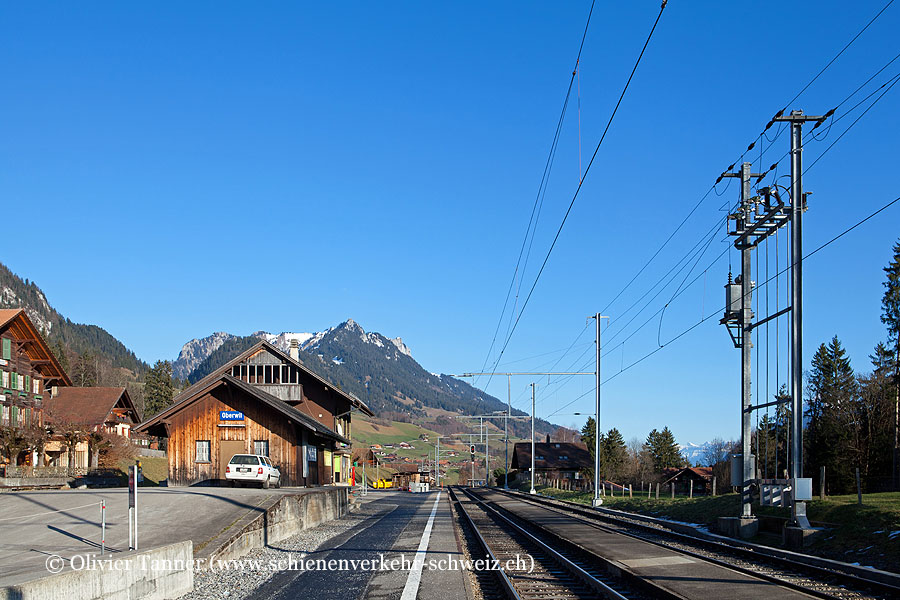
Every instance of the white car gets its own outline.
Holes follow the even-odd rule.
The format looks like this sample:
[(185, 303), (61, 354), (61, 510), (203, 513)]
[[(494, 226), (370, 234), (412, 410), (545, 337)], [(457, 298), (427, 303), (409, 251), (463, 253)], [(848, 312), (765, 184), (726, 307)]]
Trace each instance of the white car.
[(259, 483), (263, 489), (267, 489), (271, 486), (280, 487), (280, 472), (266, 456), (246, 454), (236, 454), (230, 460), (226, 468), (226, 479), (233, 486), (238, 483)]

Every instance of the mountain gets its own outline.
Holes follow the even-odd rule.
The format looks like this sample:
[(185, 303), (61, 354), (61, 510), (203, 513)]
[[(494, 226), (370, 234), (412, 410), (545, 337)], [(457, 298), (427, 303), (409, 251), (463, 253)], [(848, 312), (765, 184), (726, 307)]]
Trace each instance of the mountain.
[(697, 465), (703, 463), (705, 460), (710, 447), (710, 441), (700, 445), (690, 442), (686, 444), (679, 444), (679, 448), (682, 455), (688, 460), (691, 465)]
[(132, 351), (105, 330), (95, 325), (75, 323), (57, 312), (49, 303), (41, 289), (33, 282), (19, 277), (0, 263), (0, 308), (24, 308), (28, 316), (49, 342), (54, 343), (59, 342), (69, 353), (82, 354), (89, 352), (107, 360), (112, 367), (124, 368), (136, 375), (140, 375), (148, 370), (148, 365), (136, 357)]
[[(305, 366), (344, 390), (366, 401), (378, 417), (396, 420), (414, 420), (444, 432), (459, 431), (459, 422), (452, 416), (466, 414), (483, 414), (506, 410), (506, 403), (451, 376), (428, 372), (415, 361), (409, 348), (399, 337), (390, 338), (376, 332), (367, 332), (353, 319), (319, 333), (291, 333), (273, 334), (259, 331), (248, 337), (221, 333), (186, 343), (175, 363), (176, 375), (192, 382), (199, 380), (259, 341), (264, 339), (288, 352), (291, 338), (300, 341), (301, 359)], [(515, 435), (530, 436), (530, 422), (522, 420), (510, 420), (510, 427)], [(545, 421), (537, 420), (535, 427), (540, 433), (549, 433), (557, 428)], [(514, 410), (513, 415), (525, 416), (525, 412)]]

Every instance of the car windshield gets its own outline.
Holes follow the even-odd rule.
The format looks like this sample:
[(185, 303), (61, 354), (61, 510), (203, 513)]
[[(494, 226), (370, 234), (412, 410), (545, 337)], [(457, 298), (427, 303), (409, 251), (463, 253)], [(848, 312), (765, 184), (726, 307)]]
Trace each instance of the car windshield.
[(230, 464), (249, 465), (255, 465), (260, 463), (258, 457), (250, 455), (236, 455), (232, 457)]

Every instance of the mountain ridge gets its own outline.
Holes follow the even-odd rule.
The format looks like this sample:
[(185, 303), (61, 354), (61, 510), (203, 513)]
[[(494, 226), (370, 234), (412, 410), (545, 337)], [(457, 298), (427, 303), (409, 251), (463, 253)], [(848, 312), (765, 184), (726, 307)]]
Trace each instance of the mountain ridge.
[[(453, 417), (469, 414), (483, 414), (495, 411), (506, 411), (506, 403), (452, 376), (427, 372), (414, 358), (410, 349), (399, 337), (391, 338), (376, 332), (367, 332), (354, 319), (348, 319), (338, 325), (316, 333), (287, 333), (275, 334), (259, 331), (249, 336), (228, 335), (223, 343), (222, 332), (186, 343), (176, 361), (178, 377), (185, 372), (187, 356), (197, 358), (196, 348), (203, 345), (209, 352), (185, 377), (190, 383), (199, 380), (263, 339), (288, 352), (291, 338), (299, 340), (301, 362), (308, 368), (340, 388), (361, 398), (382, 418), (397, 420), (413, 419), (450, 431), (458, 431), (460, 422)], [(520, 435), (530, 434), (530, 424), (519, 420), (510, 420), (510, 427)], [(538, 418), (535, 429), (543, 434), (556, 430), (556, 426)], [(513, 416), (526, 416), (524, 412), (514, 409)]]

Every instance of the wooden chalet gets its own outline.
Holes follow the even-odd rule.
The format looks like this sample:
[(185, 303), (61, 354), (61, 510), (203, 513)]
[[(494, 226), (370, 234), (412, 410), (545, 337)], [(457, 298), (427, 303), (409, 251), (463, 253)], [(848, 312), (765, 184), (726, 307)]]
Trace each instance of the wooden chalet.
[[(593, 470), (594, 464), (590, 453), (585, 444), (568, 442), (540, 442), (535, 444), (535, 475), (557, 479), (575, 479), (580, 478), (580, 474), (587, 470)], [(531, 442), (520, 442), (514, 444), (510, 468), (517, 471), (530, 473), (531, 467)]]
[[(41, 428), (45, 425), (44, 405), (50, 391), (58, 386), (71, 386), (71, 381), (38, 330), (23, 309), (0, 309), (0, 426), (16, 428)], [(24, 465), (34, 465), (42, 463), (43, 455), (33, 449), (28, 449), (15, 457), (0, 457), (0, 462)]]
[(140, 420), (136, 409), (125, 387), (63, 387), (44, 399), (44, 410), (46, 422), (54, 434), (44, 447), (46, 466), (85, 468), (98, 465), (98, 457), (96, 451), (92, 461), (88, 454), (89, 448), (86, 441), (82, 441), (75, 445), (72, 457), (74, 463), (70, 465), (70, 457), (66, 446), (62, 439), (62, 432), (68, 428), (74, 427), (83, 432), (94, 432), (120, 436), (130, 439), (132, 427)]
[(224, 479), (225, 466), (234, 454), (245, 453), (266, 455), (281, 470), (283, 486), (305, 486), (348, 483), (351, 449), (351, 413), (355, 410), (371, 416), (369, 408), (356, 397), (341, 390), (308, 369), (299, 361), (299, 349), (293, 344), (289, 355), (267, 342), (262, 341), (179, 394), (171, 407), (135, 428), (136, 432), (168, 438), (169, 485), (189, 485)]
[(710, 494), (712, 489), (712, 482), (713, 476), (711, 467), (686, 467), (684, 468), (671, 468), (663, 470), (663, 478), (662, 487), (666, 488), (674, 483), (676, 492), (680, 494), (687, 494), (691, 492), (694, 494)]

